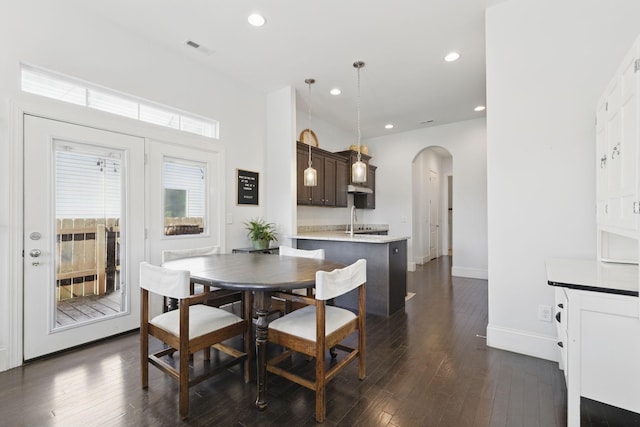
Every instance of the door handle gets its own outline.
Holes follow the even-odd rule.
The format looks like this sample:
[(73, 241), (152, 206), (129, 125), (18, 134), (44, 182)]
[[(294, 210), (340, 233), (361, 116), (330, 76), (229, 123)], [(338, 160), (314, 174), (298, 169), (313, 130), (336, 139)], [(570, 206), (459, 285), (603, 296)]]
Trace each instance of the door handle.
[[(33, 249), (29, 252), (29, 256), (33, 258), (37, 258), (42, 254), (42, 253), (40, 249)], [(34, 259), (32, 262), (32, 266), (37, 266), (39, 265), (39, 261), (36, 259)]]

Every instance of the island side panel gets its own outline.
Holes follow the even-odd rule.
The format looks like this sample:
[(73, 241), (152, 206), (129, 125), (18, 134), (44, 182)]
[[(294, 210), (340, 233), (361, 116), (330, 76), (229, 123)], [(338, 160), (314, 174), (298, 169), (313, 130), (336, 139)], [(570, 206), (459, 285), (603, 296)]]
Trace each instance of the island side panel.
[[(297, 246), (301, 249), (325, 249), (325, 259), (346, 264), (350, 264), (362, 258), (367, 259), (367, 275), (366, 296), (367, 312), (382, 315), (389, 315), (399, 309), (404, 307), (404, 300), (406, 293), (406, 240), (402, 240), (388, 243), (371, 243), (302, 239), (297, 239)], [(353, 292), (336, 299), (336, 305), (352, 309), (357, 309), (357, 294)]]
[(405, 307), (405, 298), (407, 294), (407, 240), (401, 240), (389, 244), (389, 281), (390, 285), (389, 300), (389, 314)]

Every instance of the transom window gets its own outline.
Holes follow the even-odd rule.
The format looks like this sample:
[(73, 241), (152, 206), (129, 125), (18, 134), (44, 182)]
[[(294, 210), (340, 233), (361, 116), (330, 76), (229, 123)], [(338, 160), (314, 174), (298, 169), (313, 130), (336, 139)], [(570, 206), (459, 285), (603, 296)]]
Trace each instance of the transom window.
[(101, 87), (78, 79), (28, 65), (21, 64), (21, 87), (23, 91), (98, 110), (158, 125), (217, 139), (219, 135), (219, 123), (215, 120), (182, 111), (110, 89)]

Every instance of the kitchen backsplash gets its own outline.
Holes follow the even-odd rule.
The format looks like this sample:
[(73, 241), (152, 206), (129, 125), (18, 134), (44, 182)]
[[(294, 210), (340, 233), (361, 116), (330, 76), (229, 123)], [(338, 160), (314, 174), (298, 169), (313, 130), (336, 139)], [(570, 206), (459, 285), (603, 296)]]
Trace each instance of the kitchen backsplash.
[[(341, 224), (335, 225), (318, 225), (298, 226), (298, 233), (319, 232), (342, 231), (349, 229), (349, 224), (339, 225)], [(388, 231), (389, 227), (388, 224), (354, 224), (354, 231), (360, 231), (365, 230), (370, 231)]]

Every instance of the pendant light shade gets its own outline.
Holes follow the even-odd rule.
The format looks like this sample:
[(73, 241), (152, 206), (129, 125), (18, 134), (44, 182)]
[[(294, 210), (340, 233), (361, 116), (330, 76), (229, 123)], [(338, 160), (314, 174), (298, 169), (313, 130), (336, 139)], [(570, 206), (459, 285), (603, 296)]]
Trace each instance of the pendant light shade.
[(367, 165), (359, 159), (352, 165), (352, 182), (357, 183), (365, 183), (367, 178)]
[(309, 162), (309, 166), (305, 169), (304, 174), (304, 186), (317, 186), (317, 171), (312, 167), (311, 166), (311, 162)]
[[(311, 150), (311, 146), (309, 143), (308, 152), (308, 167), (304, 171), (303, 181), (303, 185), (310, 187), (317, 186), (317, 171), (312, 166)], [(308, 109), (308, 128), (310, 134), (311, 132), (311, 85), (315, 83), (315, 79), (309, 78), (304, 80), (308, 86), (309, 90)]]
[(361, 159), (361, 134), (360, 111), (360, 69), (364, 67), (365, 63), (362, 61), (357, 61), (353, 63), (353, 67), (357, 69), (357, 149), (358, 147), (357, 161), (352, 165), (351, 180), (354, 183), (366, 183), (367, 177), (367, 166)]

